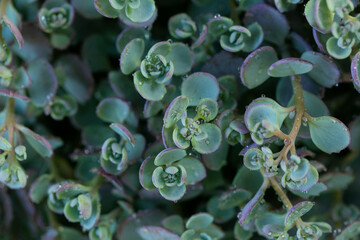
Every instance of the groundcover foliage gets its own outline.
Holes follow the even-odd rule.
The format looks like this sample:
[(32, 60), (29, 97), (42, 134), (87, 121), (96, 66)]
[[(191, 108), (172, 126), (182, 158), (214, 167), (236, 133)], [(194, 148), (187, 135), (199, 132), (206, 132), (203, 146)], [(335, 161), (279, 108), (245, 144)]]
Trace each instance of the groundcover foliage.
[(0, 0), (0, 239), (123, 240), (243, 240), (258, 239), (303, 240), (330, 239), (343, 240), (360, 239), (360, 163), (360, 13), (358, 0), (46, 0)]

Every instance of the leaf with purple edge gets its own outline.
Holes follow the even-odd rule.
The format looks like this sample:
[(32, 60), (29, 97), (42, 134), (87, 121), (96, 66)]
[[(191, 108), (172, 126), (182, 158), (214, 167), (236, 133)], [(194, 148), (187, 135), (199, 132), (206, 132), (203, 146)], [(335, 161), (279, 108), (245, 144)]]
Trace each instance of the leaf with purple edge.
[(266, 81), (269, 77), (267, 70), (272, 64), (278, 60), (277, 55), (275, 51), (272, 47), (266, 46), (258, 49), (248, 55), (241, 66), (240, 74), (242, 83), (248, 88), (252, 89), (260, 85)]
[(325, 117), (321, 117), (308, 119), (308, 123), (310, 131), (311, 138), (314, 144), (321, 150), (329, 154), (336, 152), (339, 152), (345, 148), (350, 144), (350, 134), (349, 130), (342, 122), (335, 118), (327, 116), (323, 116)]
[(96, 113), (99, 118), (106, 122), (108, 122), (123, 123), (128, 116), (129, 114), (130, 108), (127, 102), (124, 101), (119, 98), (104, 98), (98, 105), (96, 109)]
[(314, 203), (309, 201), (305, 201), (297, 204), (290, 209), (286, 215), (284, 223), (286, 228), (288, 229), (292, 228), (297, 220), (304, 215), (309, 211), (311, 210), (311, 209), (314, 205)]
[(189, 106), (196, 106), (202, 98), (210, 98), (216, 101), (220, 92), (219, 86), (217, 80), (213, 75), (203, 72), (196, 72), (187, 77), (182, 83), (181, 87), (181, 91), (182, 95), (189, 97)]
[(164, 127), (167, 128), (168, 128), (174, 125), (178, 121), (180, 120), (182, 115), (186, 110), (189, 104), (189, 98), (186, 96), (178, 96), (171, 102), (166, 111), (164, 117)]
[(246, 12), (244, 18), (244, 22), (246, 26), (248, 26), (256, 21), (260, 25), (264, 33), (264, 40), (272, 43), (279, 44), (283, 44), (284, 41), (289, 32), (290, 27), (286, 19), (283, 14), (282, 14), (274, 8), (266, 4), (256, 4), (249, 8)]
[(136, 143), (134, 138), (130, 131), (124, 126), (118, 123), (112, 123), (110, 126), (111, 129), (113, 130), (118, 134), (126, 141), (132, 145), (134, 148), (136, 145)]
[(351, 63), (351, 70), (352, 80), (355, 86), (360, 86), (360, 59), (359, 61), (360, 55), (360, 50), (354, 57)]
[(49, 142), (43, 137), (34, 132), (28, 128), (25, 127), (25, 126), (17, 124), (16, 127), (25, 137), (25, 138), (35, 151), (44, 157), (49, 157), (53, 154), (53, 150)]
[(120, 68), (122, 72), (126, 75), (131, 73), (139, 67), (141, 62), (141, 59), (145, 49), (145, 43), (143, 39), (139, 38), (136, 38), (132, 40), (127, 44), (126, 45), (121, 53), (120, 60)]
[(180, 165), (184, 167), (186, 171), (187, 176), (186, 177), (185, 184), (195, 184), (199, 182), (205, 178), (206, 176), (206, 171), (204, 165), (197, 159), (189, 156), (181, 159), (179, 162), (175, 163), (176, 165)]
[(168, 230), (164, 228), (155, 226), (143, 226), (137, 229), (139, 234), (142, 238), (144, 240), (180, 240), (180, 236), (179, 235)]
[(248, 190), (241, 188), (233, 188), (235, 189), (231, 189), (223, 193), (219, 199), (218, 205), (220, 209), (227, 209), (239, 206), (246, 201), (250, 199), (251, 195), (251, 194)]
[(110, 0), (94, 0), (94, 5), (96, 10), (102, 15), (108, 18), (115, 18), (119, 17), (121, 11), (116, 9), (112, 7), (109, 1)]
[(313, 64), (310, 62), (302, 59), (296, 58), (284, 58), (272, 64), (269, 68), (267, 72), (270, 76), (275, 77), (281, 77), (297, 75), (306, 73), (310, 72), (313, 68)]
[(154, 164), (157, 166), (165, 165), (169, 165), (174, 162), (178, 161), (184, 158), (187, 154), (185, 150), (177, 148), (167, 148), (160, 152), (156, 157), (154, 161)]
[(308, 74), (315, 82), (321, 85), (329, 88), (338, 83), (339, 81), (340, 75), (340, 71), (335, 63), (328, 57), (327, 56), (320, 53), (309, 51), (302, 53), (301, 58), (310, 62), (313, 64), (313, 68)]
[(139, 170), (139, 178), (141, 186), (147, 190), (152, 190), (156, 189), (152, 181), (152, 175), (154, 171), (157, 167), (158, 166), (154, 165), (154, 157), (148, 157), (143, 161)]

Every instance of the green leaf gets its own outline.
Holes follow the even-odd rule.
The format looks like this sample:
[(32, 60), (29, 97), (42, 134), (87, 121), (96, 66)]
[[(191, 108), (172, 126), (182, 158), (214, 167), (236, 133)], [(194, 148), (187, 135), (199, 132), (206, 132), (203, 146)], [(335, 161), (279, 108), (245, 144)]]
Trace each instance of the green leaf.
[(177, 148), (167, 148), (160, 152), (156, 157), (154, 161), (154, 163), (156, 166), (165, 165), (169, 165), (172, 163), (184, 158), (187, 154), (185, 150)]
[(40, 176), (32, 183), (29, 193), (29, 196), (30, 198), (33, 202), (38, 204), (39, 203), (46, 197), (48, 192), (48, 188), (50, 187), (50, 181), (52, 180), (52, 176), (48, 174), (44, 174)]
[(189, 106), (196, 106), (202, 98), (210, 98), (216, 101), (218, 97), (220, 91), (218, 83), (216, 79), (213, 75), (203, 72), (197, 72), (192, 74), (183, 81), (181, 87), (181, 91), (182, 95), (189, 97)]
[(73, 198), (79, 195), (80, 194), (87, 192), (89, 189), (89, 187), (84, 186), (84, 185), (73, 182), (61, 182), (57, 187), (55, 191), (56, 191), (56, 195), (58, 199), (64, 199)]
[(126, 16), (130, 19), (135, 22), (145, 22), (151, 19), (155, 11), (155, 4), (154, 0), (140, 0), (140, 6), (136, 8), (132, 8), (131, 5), (131, 3), (128, 3), (125, 10), (126, 12)]
[(298, 219), (299, 218), (306, 214), (309, 210), (310, 211), (314, 204), (313, 202), (305, 201), (297, 204), (290, 209), (286, 215), (285, 220), (285, 227), (288, 229), (290, 229), (295, 223)]
[(254, 23), (253, 23), (247, 27), (251, 34), (251, 37), (244, 35), (244, 46), (242, 49), (242, 51), (246, 52), (250, 52), (254, 50), (259, 47), (262, 42), (264, 37), (264, 33), (260, 25), (256, 22)]
[(154, 157), (148, 157), (143, 161), (139, 170), (139, 177), (141, 186), (147, 190), (152, 190), (157, 188), (153, 185), (152, 179), (152, 175), (157, 166), (154, 165)]
[(338, 46), (338, 39), (334, 37), (332, 37), (328, 39), (326, 43), (326, 48), (329, 54), (333, 57), (337, 59), (344, 59), (348, 57), (351, 54), (352, 50), (351, 46), (344, 48)]
[(210, 214), (206, 213), (200, 213), (193, 215), (187, 220), (186, 224), (186, 228), (189, 229), (200, 230), (207, 227), (213, 222), (213, 218)]
[(186, 45), (182, 43), (173, 43), (171, 48), (171, 52), (166, 56), (166, 59), (172, 62), (174, 66), (174, 75), (177, 76), (184, 75), (190, 71), (194, 61), (194, 54), (190, 48)]
[(165, 218), (162, 222), (162, 224), (165, 228), (170, 230), (178, 234), (180, 234), (184, 232), (184, 222), (181, 216), (177, 215), (172, 215), (170, 216)]
[(217, 116), (218, 112), (218, 106), (217, 102), (209, 98), (204, 98), (200, 100), (196, 108), (197, 116), (202, 119), (208, 122), (212, 120)]
[(136, 143), (134, 137), (128, 129), (124, 126), (120, 124), (116, 123), (112, 123), (110, 126), (111, 129), (113, 130), (123, 138), (127, 143), (131, 144), (132, 147), (135, 147), (136, 145)]
[(339, 81), (340, 76), (340, 72), (338, 68), (334, 62), (331, 59), (324, 55), (320, 53), (309, 51), (307, 51), (302, 54), (301, 58), (310, 62), (313, 64), (313, 68), (308, 74), (315, 82), (321, 85), (329, 88), (338, 83)]
[(96, 109), (96, 113), (99, 118), (106, 122), (111, 122), (120, 123), (124, 122), (127, 117), (128, 117), (130, 109), (128, 103), (124, 101), (119, 98), (106, 98), (101, 101), (98, 105)]
[(235, 188), (223, 193), (219, 199), (218, 206), (221, 209), (227, 209), (235, 207), (240, 206), (246, 201), (250, 199), (251, 195), (251, 194), (249, 191), (242, 188)]
[(258, 49), (248, 55), (244, 62), (241, 66), (241, 70), (240, 75), (242, 82), (248, 88), (252, 89), (260, 85), (266, 81), (269, 77), (267, 70), (272, 64), (278, 60), (277, 55), (275, 51), (272, 47), (266, 46)]
[(30, 77), (28, 73), (25, 69), (24, 67), (20, 67), (16, 69), (15, 72), (13, 79), (11, 83), (12, 87), (16, 89), (21, 89), (29, 87), (31, 83)]
[(143, 98), (150, 101), (158, 101), (162, 99), (165, 95), (167, 90), (166, 89), (164, 85), (165, 84), (158, 83), (154, 81), (147, 79), (142, 75), (140, 71), (138, 71), (133, 75), (135, 87), (136, 89)]
[(272, 64), (269, 68), (267, 72), (270, 76), (275, 77), (281, 77), (297, 75), (306, 73), (310, 72), (313, 68), (313, 64), (310, 62), (302, 59), (296, 58), (286, 58), (278, 61)]
[(217, 37), (221, 35), (227, 31), (233, 24), (233, 22), (230, 18), (219, 16), (221, 17), (217, 17), (217, 16), (208, 21), (207, 26), (208, 33), (216, 37)]
[(109, 18), (117, 18), (120, 14), (120, 10), (118, 10), (112, 7), (109, 1), (110, 0), (94, 0), (94, 5), (97, 11), (102, 15)]
[(204, 123), (206, 124), (201, 124), (199, 127), (200, 131), (205, 134), (205, 138), (195, 136), (191, 138), (191, 143), (194, 149), (198, 152), (202, 154), (209, 154), (214, 152), (219, 149), (220, 145), (221, 145), (222, 137), (221, 130), (215, 124), (209, 123)]
[(261, 161), (260, 163), (257, 159), (262, 155), (262, 153), (259, 149), (255, 148), (252, 148), (247, 151), (246, 152), (243, 159), (244, 163), (244, 166), (251, 170), (259, 170), (262, 166)]
[(341, 190), (346, 189), (349, 184), (353, 182), (355, 178), (353, 174), (344, 172), (331, 172), (321, 176), (320, 180), (324, 182), (328, 187), (327, 191)]
[(36, 107), (41, 107), (48, 103), (55, 95), (57, 88), (57, 81), (55, 73), (52, 67), (47, 60), (43, 59), (39, 59), (31, 62), (28, 67), (28, 72), (32, 83), (28, 89), (29, 95), (32, 102)]
[(170, 53), (172, 48), (172, 44), (168, 41), (161, 41), (163, 42), (159, 42), (155, 44), (154, 44), (148, 52), (147, 56), (150, 57), (155, 57), (156, 55), (160, 55), (164, 57), (165, 57)]
[(60, 68), (64, 71), (65, 77), (63, 85), (62, 85), (68, 93), (72, 95), (77, 101), (81, 103), (85, 103), (89, 99), (92, 94), (94, 85), (94, 80), (89, 69), (85, 63), (78, 57), (75, 55), (69, 54), (59, 58), (56, 64), (56, 68)]
[(185, 168), (187, 176), (186, 177), (185, 184), (195, 184), (199, 182), (205, 178), (206, 176), (206, 172), (205, 168), (201, 162), (197, 159), (192, 157), (185, 157), (178, 162), (175, 164), (183, 166)]
[(334, 18), (334, 13), (330, 11), (327, 5), (327, 0), (316, 0), (314, 6), (314, 19), (316, 23), (320, 30), (324, 31), (322, 32), (330, 31)]
[(171, 187), (166, 186), (160, 189), (159, 190), (160, 194), (166, 199), (172, 201), (177, 201), (183, 197), (185, 193), (186, 189), (186, 187), (184, 183), (183, 185), (179, 186), (176, 185)]
[(308, 120), (311, 138), (314, 144), (321, 150), (325, 152), (330, 154), (335, 152), (339, 152), (348, 146), (350, 142), (350, 135), (349, 130), (342, 122), (335, 118), (327, 116), (323, 116), (325, 117), (312, 118)]
[(138, 229), (138, 230), (139, 235), (141, 236), (143, 240), (180, 240), (180, 236), (168, 230), (161, 227), (151, 226), (143, 226)]
[(180, 120), (182, 115), (186, 110), (189, 104), (189, 98), (185, 96), (178, 96), (170, 103), (165, 113), (164, 118), (164, 127), (167, 128), (168, 128), (174, 125), (178, 121)]
[(49, 142), (43, 137), (34, 132), (22, 125), (16, 125), (16, 127), (25, 137), (25, 138), (27, 141), (35, 151), (44, 157), (49, 157), (53, 154), (53, 150)]
[(139, 38), (135, 38), (128, 43), (126, 45), (121, 53), (120, 60), (120, 68), (122, 72), (122, 73), (127, 74), (126, 75), (131, 73), (135, 70), (140, 66), (141, 61), (145, 48), (145, 43), (143, 39)]
[(355, 221), (344, 229), (343, 229), (341, 234), (337, 236), (336, 236), (335, 240), (346, 240), (358, 238), (360, 234), (360, 221)]

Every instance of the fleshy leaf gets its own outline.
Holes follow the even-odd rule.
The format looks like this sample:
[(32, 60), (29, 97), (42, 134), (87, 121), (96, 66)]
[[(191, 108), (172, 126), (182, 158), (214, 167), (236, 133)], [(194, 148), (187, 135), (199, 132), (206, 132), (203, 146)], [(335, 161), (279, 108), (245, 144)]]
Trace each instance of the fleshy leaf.
[(244, 22), (246, 26), (250, 25), (252, 23), (257, 22), (261, 27), (264, 32), (264, 40), (277, 44), (281, 44), (284, 42), (285, 38), (288, 34), (289, 30), (289, 26), (287, 22), (285, 17), (278, 11), (274, 8), (266, 4), (256, 4), (249, 8), (246, 12), (244, 18)]
[(269, 75), (267, 74), (267, 70), (272, 64), (278, 60), (277, 55), (275, 51), (272, 47), (266, 46), (258, 49), (248, 55), (244, 62), (241, 66), (241, 70), (240, 74), (242, 82), (245, 86), (251, 89), (256, 87), (260, 85), (268, 79)]
[(242, 188), (235, 188), (223, 193), (219, 199), (219, 201), (218, 205), (220, 209), (227, 209), (238, 206), (243, 203), (247, 200), (249, 200), (251, 196), (251, 193), (248, 191)]
[(139, 38), (136, 38), (132, 40), (126, 45), (121, 53), (120, 60), (120, 66), (122, 73), (126, 74), (126, 75), (131, 73), (135, 70), (140, 66), (141, 59), (144, 52), (145, 47), (145, 43), (143, 39)]
[(190, 71), (193, 64), (194, 59), (194, 55), (192, 51), (189, 47), (182, 43), (173, 43), (172, 45), (171, 52), (167, 55), (167, 59), (173, 62), (174, 66), (174, 75), (176, 76), (183, 75), (189, 72)]
[(159, 153), (156, 157), (154, 161), (154, 163), (156, 166), (165, 165), (170, 165), (170, 164), (179, 160), (185, 157), (187, 154), (185, 150), (176, 148), (167, 148)]
[(140, 71), (136, 71), (134, 75), (134, 80), (135, 88), (144, 99), (152, 101), (158, 101), (162, 99), (166, 93), (166, 89), (164, 85), (151, 80), (147, 79), (142, 75)]
[(192, 74), (182, 82), (181, 91), (182, 95), (189, 97), (189, 106), (196, 106), (202, 98), (210, 98), (216, 101), (218, 97), (220, 91), (218, 83), (216, 79), (213, 75), (203, 72), (198, 72)]
[(299, 218), (306, 214), (314, 205), (314, 203), (313, 202), (305, 201), (297, 204), (290, 209), (285, 218), (285, 226), (286, 228), (290, 228), (294, 225), (298, 218)]
[(199, 230), (205, 228), (210, 225), (213, 221), (213, 217), (210, 214), (206, 213), (199, 213), (190, 217), (186, 223), (186, 228), (189, 229)]
[(97, 11), (102, 15), (109, 18), (117, 18), (120, 14), (120, 10), (118, 10), (112, 7), (109, 1), (110, 0), (94, 0), (94, 5)]
[(112, 123), (110, 126), (111, 129), (113, 130), (118, 134), (126, 141), (131, 144), (132, 147), (135, 147), (136, 145), (135, 140), (133, 136), (128, 129), (124, 126), (118, 123)]
[(340, 72), (338, 68), (334, 62), (331, 59), (324, 55), (320, 53), (308, 51), (302, 54), (301, 58), (310, 62), (313, 64), (313, 68), (308, 74), (315, 82), (321, 85), (329, 88), (338, 83), (340, 76)]
[(113, 122), (120, 123), (124, 122), (127, 117), (128, 117), (130, 109), (128, 103), (123, 101), (119, 98), (107, 98), (103, 100), (102, 100), (97, 107), (96, 112), (97, 116), (104, 121), (109, 122)]
[(152, 175), (157, 166), (154, 165), (154, 159), (153, 157), (149, 157), (143, 161), (139, 170), (139, 176), (140, 182), (143, 188), (150, 190), (156, 189), (156, 188), (153, 184), (152, 179)]
[(32, 131), (24, 126), (20, 125), (16, 125), (16, 127), (25, 137), (28, 142), (34, 149), (34, 150), (42, 156), (45, 157), (49, 157), (53, 154), (53, 150), (49, 142), (43, 137)]
[(344, 59), (348, 57), (351, 53), (352, 49), (351, 46), (344, 48), (338, 46), (338, 39), (334, 37), (332, 37), (328, 39), (326, 43), (326, 48), (330, 55), (335, 58), (338, 59)]
[(194, 149), (198, 152), (202, 154), (209, 154), (216, 151), (220, 146), (221, 144), (222, 139), (221, 130), (215, 124), (209, 123), (204, 123), (206, 124), (201, 124), (199, 127), (200, 131), (206, 135), (206, 137), (205, 138), (194, 136), (191, 140), (192, 145)]
[(315, 145), (321, 150), (325, 152), (330, 154), (335, 152), (339, 152), (348, 146), (350, 142), (350, 135), (349, 130), (342, 122), (335, 118), (327, 116), (323, 116), (325, 117), (312, 118), (308, 120), (311, 138)]
[(350, 225), (345, 228), (340, 235), (336, 236), (335, 240), (345, 240), (358, 238), (360, 234), (360, 221), (355, 221)]
[(180, 120), (182, 115), (186, 110), (189, 104), (189, 98), (185, 96), (178, 96), (171, 102), (166, 111), (164, 117), (164, 127), (167, 128), (174, 125), (178, 120)]
[(296, 58), (286, 58), (278, 61), (272, 64), (269, 68), (267, 72), (270, 76), (275, 77), (281, 77), (297, 75), (306, 73), (310, 72), (313, 68), (313, 64), (311, 62), (304, 60)]
[(28, 89), (30, 98), (33, 104), (38, 107), (42, 107), (51, 100), (54, 96), (57, 89), (57, 79), (54, 71), (51, 65), (44, 59), (40, 59), (33, 61), (29, 64), (28, 68), (28, 72), (32, 83)]
[(185, 168), (187, 176), (185, 182), (187, 184), (195, 184), (197, 183), (206, 177), (206, 172), (205, 168), (201, 162), (197, 159), (189, 156), (190, 157), (185, 157), (178, 162), (177, 164), (182, 166)]
[(139, 235), (141, 236), (143, 240), (180, 240), (180, 236), (166, 229), (161, 227), (151, 226), (143, 226), (138, 229), (138, 230)]

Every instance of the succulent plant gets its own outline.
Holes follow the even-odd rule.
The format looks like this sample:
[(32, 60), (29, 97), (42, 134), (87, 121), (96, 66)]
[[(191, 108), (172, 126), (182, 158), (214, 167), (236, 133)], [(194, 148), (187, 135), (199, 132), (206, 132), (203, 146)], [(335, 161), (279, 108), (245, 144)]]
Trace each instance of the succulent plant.
[(263, 239), (291, 240), (358, 239), (360, 235), (359, 189), (356, 185), (359, 175), (360, 120), (359, 116), (360, 68), (360, 24), (359, 1), (355, 0), (239, 0), (222, 1), (218, 0), (165, 1), (161, 0), (0, 0), (0, 239), (183, 240), (240, 240)]

